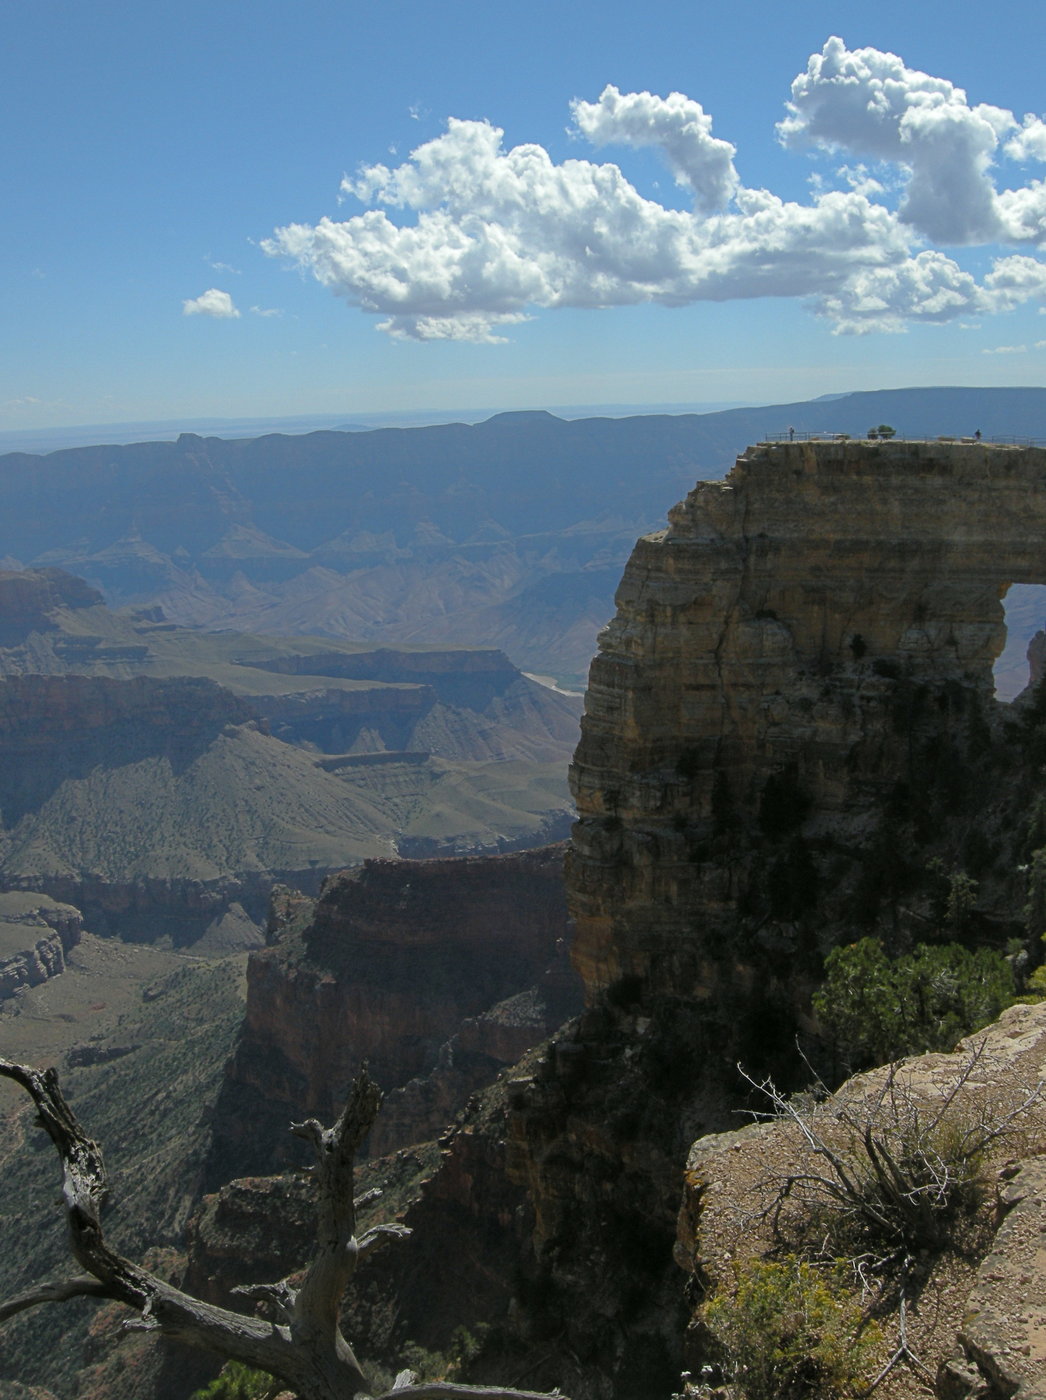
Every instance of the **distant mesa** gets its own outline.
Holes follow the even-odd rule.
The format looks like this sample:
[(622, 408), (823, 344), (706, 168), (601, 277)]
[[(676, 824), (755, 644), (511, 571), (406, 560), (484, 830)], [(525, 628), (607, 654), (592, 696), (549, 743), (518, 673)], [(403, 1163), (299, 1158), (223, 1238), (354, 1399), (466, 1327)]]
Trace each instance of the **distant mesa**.
[(545, 410), (514, 410), (499, 413), (483, 421), (483, 426), (488, 427), (496, 425), (502, 427), (529, 426), (544, 422), (549, 423), (560, 423), (566, 421)]

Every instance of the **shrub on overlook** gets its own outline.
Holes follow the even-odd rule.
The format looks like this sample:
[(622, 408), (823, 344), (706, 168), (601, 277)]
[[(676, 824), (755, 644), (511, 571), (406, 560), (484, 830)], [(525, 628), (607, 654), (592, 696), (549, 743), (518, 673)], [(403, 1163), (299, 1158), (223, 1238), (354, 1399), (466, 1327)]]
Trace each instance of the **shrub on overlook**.
[(825, 982), (813, 998), (814, 1011), (842, 1061), (855, 1072), (910, 1054), (951, 1050), (959, 1039), (990, 1023), (1015, 997), (1013, 970), (1003, 955), (986, 947), (971, 951), (958, 945), (919, 945), (909, 954), (890, 959), (878, 940), (869, 936), (849, 946), (837, 948), (827, 957)]

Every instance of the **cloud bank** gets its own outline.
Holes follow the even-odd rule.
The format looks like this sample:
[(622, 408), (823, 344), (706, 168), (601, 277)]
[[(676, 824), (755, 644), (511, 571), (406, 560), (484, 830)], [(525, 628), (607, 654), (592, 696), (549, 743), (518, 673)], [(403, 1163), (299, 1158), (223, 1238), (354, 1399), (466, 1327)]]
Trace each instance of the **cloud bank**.
[[(768, 190), (746, 188), (736, 168), (737, 148), (712, 133), (712, 119), (696, 101), (682, 94), (623, 93), (608, 85), (596, 101), (572, 102), (573, 132), (595, 147), (654, 148), (693, 201), (685, 211), (643, 197), (615, 164), (573, 158), (556, 164), (544, 148), (530, 143), (505, 150), (502, 130), (486, 121), (449, 120), (444, 134), (420, 145), (399, 166), (367, 165), (342, 181), (342, 192), (369, 207), (349, 219), (286, 225), (261, 245), (269, 255), (287, 257), (353, 306), (383, 317), (377, 328), (399, 338), (497, 341), (504, 329), (542, 309), (660, 304), (666, 306), (767, 296), (801, 298), (839, 332), (897, 331), (909, 324), (1003, 311), (1046, 294), (1046, 263), (1031, 255), (1046, 243), (1046, 185), (1037, 178), (1000, 190), (996, 165), (1046, 161), (1046, 122), (983, 104), (969, 106), (964, 92), (949, 82), (908, 68), (894, 55), (867, 48), (851, 51), (832, 37), (795, 80), (777, 135), (786, 150), (813, 149), (858, 162), (838, 167), (839, 188), (817, 187), (808, 204), (783, 200)], [(941, 248), (1006, 245), (980, 282)], [(220, 296), (230, 309), (205, 314), (237, 315), (227, 294), (211, 291), (184, 309)]]
[(200, 315), (222, 319), (238, 318), (241, 314), (234, 304), (230, 294), (212, 287), (196, 298), (183, 301), (183, 316)]

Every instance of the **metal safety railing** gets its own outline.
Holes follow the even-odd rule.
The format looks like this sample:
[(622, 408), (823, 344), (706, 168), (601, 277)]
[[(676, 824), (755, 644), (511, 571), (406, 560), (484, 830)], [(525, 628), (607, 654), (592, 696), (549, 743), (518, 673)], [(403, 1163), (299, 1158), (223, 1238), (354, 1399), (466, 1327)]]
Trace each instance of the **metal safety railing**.
[(964, 435), (910, 436), (899, 431), (888, 437), (883, 437), (827, 431), (816, 431), (793, 429), (787, 429), (780, 432), (762, 434), (760, 442), (773, 443), (794, 441), (798, 442), (883, 441), (906, 442), (938, 442), (944, 444), (984, 444), (1029, 447), (1046, 447), (1046, 437), (1032, 437), (1012, 435)]

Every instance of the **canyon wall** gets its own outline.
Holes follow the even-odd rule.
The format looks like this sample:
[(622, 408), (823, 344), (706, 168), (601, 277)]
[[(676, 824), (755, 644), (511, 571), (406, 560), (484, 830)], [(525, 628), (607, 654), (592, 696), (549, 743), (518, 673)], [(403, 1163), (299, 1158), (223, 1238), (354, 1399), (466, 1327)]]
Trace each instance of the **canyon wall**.
[(562, 875), (563, 845), (510, 855), (423, 861), (371, 860), (329, 880), (315, 906), (287, 893), (276, 899), (269, 946), (250, 956), (245, 1022), (226, 1078), (209, 1178), (216, 1186), (235, 1174), (253, 1174), (298, 1160), (297, 1144), (286, 1132), (288, 1122), (310, 1115), (331, 1122), (340, 1111), (350, 1081), (363, 1060), (388, 1097), (369, 1144), (375, 1154), (436, 1137), (475, 1091), (576, 1011), (581, 997), (567, 959), (567, 919)]
[(103, 603), (102, 595), (82, 580), (54, 567), (22, 572), (0, 571), (0, 649), (20, 645), (34, 632), (46, 631), (53, 627), (52, 615), (57, 609), (65, 608), (72, 610), (97, 606)]
[(498, 650), (367, 650), (331, 640), (265, 638), (178, 628), (155, 609), (115, 613), (82, 581), (53, 569), (0, 573), (0, 881), (24, 882), (76, 903), (83, 899), (94, 931), (194, 941), (204, 937), (216, 952), (247, 935), (256, 944), (275, 873), (316, 893), (323, 875), (374, 854), (432, 856), (521, 849), (566, 837), (573, 814), (565, 770), (577, 740), (580, 700), (526, 677)]
[(579, 926), (574, 955), (591, 997), (629, 974), (679, 990), (702, 988), (702, 957), (717, 931), (729, 939), (751, 874), (744, 853), (721, 850), (725, 832), (749, 845), (790, 830), (844, 844), (865, 841), (897, 785), (911, 782), (910, 724), (915, 706), (926, 712), (923, 728), (941, 730), (955, 711), (992, 706), (992, 663), (1006, 639), (1001, 599), (1010, 583), (1046, 580), (1046, 451), (962, 444), (846, 441), (750, 447), (723, 482), (701, 483), (669, 514), (669, 529), (639, 541), (617, 593), (617, 616), (600, 636), (572, 778), (579, 811), (570, 860), (570, 899)]
[(207, 939), (200, 951), (259, 945), (270, 888), (281, 876), (316, 891), (323, 871), (391, 849), (391, 839), (376, 834), (373, 803), (318, 767), (310, 755), (270, 738), (245, 701), (208, 679), (28, 674), (0, 680), (0, 882), (9, 890), (39, 891), (80, 908), (93, 932), (150, 940), (168, 936), (176, 945)]
[[(1005, 943), (1025, 936), (1027, 812), (1036, 798), (1040, 760), (1029, 752), (1026, 711), (993, 700), (992, 663), (1004, 643), (1002, 597), (1010, 583), (1046, 580), (1046, 451), (969, 444), (845, 441), (755, 446), (722, 482), (701, 483), (670, 513), (668, 529), (638, 541), (618, 591), (616, 617), (599, 639), (571, 781), (580, 811), (567, 861), (568, 902), (577, 923), (573, 958), (586, 990), (586, 1013), (514, 1082), (509, 1128), (512, 1172), (527, 1188), (535, 1217), (526, 1273), (535, 1289), (563, 1299), (552, 1315), (531, 1309), (531, 1330), (600, 1377), (586, 1393), (642, 1397), (653, 1376), (678, 1379), (681, 1293), (670, 1260), (683, 1161), (693, 1138), (732, 1127), (743, 1096), (736, 1063), (795, 1087), (810, 1075), (794, 1053), (797, 1031), (817, 1042), (808, 1002), (830, 947), (876, 932), (894, 952), (927, 940)], [(976, 896), (962, 917), (946, 912), (949, 880), (970, 878)]]
[(83, 931), (83, 918), (78, 908), (52, 900), (45, 895), (8, 892), (0, 894), (0, 1000), (12, 997), (23, 988), (35, 986), (65, 970), (67, 954), (80, 942)]

